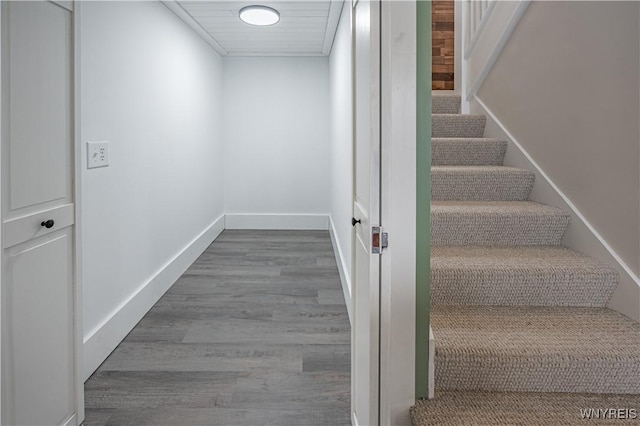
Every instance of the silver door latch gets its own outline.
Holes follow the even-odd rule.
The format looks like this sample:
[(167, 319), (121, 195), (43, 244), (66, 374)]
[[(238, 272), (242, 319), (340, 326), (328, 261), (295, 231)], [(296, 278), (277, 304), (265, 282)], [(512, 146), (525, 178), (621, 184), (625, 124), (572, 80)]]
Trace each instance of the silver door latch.
[(381, 254), (383, 250), (388, 247), (388, 233), (382, 232), (382, 228), (378, 226), (372, 226), (372, 239), (371, 237), (372, 244), (372, 254)]

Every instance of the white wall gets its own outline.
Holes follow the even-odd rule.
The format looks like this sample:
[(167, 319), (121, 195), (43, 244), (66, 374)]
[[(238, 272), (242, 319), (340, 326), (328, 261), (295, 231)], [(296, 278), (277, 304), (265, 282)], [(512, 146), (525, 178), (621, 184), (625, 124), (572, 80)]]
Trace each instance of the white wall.
[(327, 217), (329, 209), (329, 77), (327, 57), (225, 57), (224, 62), (224, 107), (225, 173), (224, 177), (226, 221), (227, 228), (271, 228), (328, 229)]
[(220, 57), (190, 29), (159, 2), (85, 2), (81, 14), (81, 90), (82, 141), (110, 141), (110, 167), (89, 170), (82, 168), (82, 191), (84, 263), (84, 304), (85, 376), (91, 373), (183, 271), (217, 235), (222, 228), (223, 220), (215, 221), (223, 215), (222, 106), (222, 62)]
[(532, 2), (478, 94), (554, 181), (568, 196), (632, 269), (637, 275), (640, 271), (640, 242), (638, 224), (640, 219), (638, 181), (640, 167), (638, 163), (639, 141), (637, 121), (640, 102), (638, 95), (638, 49), (639, 39), (638, 2)]
[[(483, 113), (490, 111), (501, 124), (503, 133), (508, 132), (511, 140), (518, 143), (563, 195), (563, 200), (575, 214), (564, 241), (568, 245), (617, 267), (621, 275), (621, 281), (609, 305), (636, 320), (640, 318), (640, 234), (637, 227), (640, 222), (640, 193), (638, 186), (640, 171), (640, 136), (638, 122), (640, 111), (640, 45), (640, 8), (637, 2), (547, 2), (537, 1), (530, 4), (481, 87), (470, 109)], [(565, 207), (550, 196), (542, 179), (537, 179), (531, 199)], [(505, 163), (515, 164), (517, 149), (510, 145)], [(485, 136), (500, 136), (489, 119)]]
[(351, 269), (352, 229), (351, 222), (353, 207), (353, 178), (352, 105), (351, 24), (351, 6), (347, 1), (343, 8), (330, 57), (330, 91), (331, 133), (330, 212), (332, 232), (337, 259), (346, 296), (350, 299), (351, 289)]

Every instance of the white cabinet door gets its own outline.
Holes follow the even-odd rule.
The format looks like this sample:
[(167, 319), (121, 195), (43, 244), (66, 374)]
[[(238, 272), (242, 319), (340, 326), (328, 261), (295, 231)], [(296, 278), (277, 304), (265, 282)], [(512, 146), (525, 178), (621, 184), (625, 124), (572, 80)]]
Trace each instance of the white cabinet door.
[(355, 121), (354, 166), (354, 219), (362, 221), (355, 225), (353, 295), (352, 364), (352, 420), (355, 425), (379, 425), (379, 352), (380, 314), (380, 255), (372, 252), (372, 226), (378, 226), (380, 222), (380, 37), (380, 1), (358, 0), (354, 6), (354, 95)]
[(52, 425), (65, 423), (74, 413), (74, 373), (73, 296), (70, 284), (73, 279), (71, 259), (73, 243), (72, 231), (70, 227), (7, 250), (6, 268), (7, 287), (3, 294), (5, 318), (3, 333), (3, 361), (8, 368), (3, 371), (3, 376), (10, 380), (9, 386), (3, 387), (3, 391), (8, 391), (9, 406), (3, 407), (3, 414), (8, 416), (3, 424), (20, 425)]
[(2, 286), (1, 290), (2, 336), (2, 412), (2, 425), (51, 425), (77, 423), (78, 380), (75, 366), (77, 362), (74, 265), (73, 132), (73, 13), (64, 3), (42, 2), (2, 2), (1, 16), (2, 110)]

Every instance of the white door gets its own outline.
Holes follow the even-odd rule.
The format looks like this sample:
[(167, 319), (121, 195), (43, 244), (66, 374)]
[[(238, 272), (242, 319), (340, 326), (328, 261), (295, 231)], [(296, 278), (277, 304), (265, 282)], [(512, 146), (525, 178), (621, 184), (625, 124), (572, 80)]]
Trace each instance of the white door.
[(359, 426), (379, 425), (379, 374), (380, 290), (380, 256), (372, 251), (372, 227), (379, 225), (380, 215), (380, 37), (380, 1), (355, 1), (353, 14), (354, 48), (354, 107), (355, 111), (354, 176), (354, 218), (361, 221), (355, 225), (353, 295), (352, 362), (352, 422)]
[(2, 108), (2, 252), (1, 324), (2, 398), (2, 425), (53, 425), (78, 423), (79, 382), (75, 366), (77, 362), (74, 269), (74, 220), (73, 173), (74, 168), (73, 77), (73, 13), (69, 2), (2, 2), (1, 16)]

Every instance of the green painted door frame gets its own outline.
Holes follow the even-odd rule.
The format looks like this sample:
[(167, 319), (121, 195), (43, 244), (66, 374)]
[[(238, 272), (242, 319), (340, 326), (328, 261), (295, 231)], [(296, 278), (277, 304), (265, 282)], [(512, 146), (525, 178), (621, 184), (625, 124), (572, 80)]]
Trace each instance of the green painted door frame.
[(431, 1), (417, 0), (417, 113), (416, 130), (417, 137), (416, 146), (417, 174), (416, 257), (416, 364), (415, 368), (416, 376), (416, 398), (428, 398), (428, 366), (429, 344), (430, 314), (430, 204), (431, 182), (430, 170), (431, 162), (431, 85), (432, 65), (431, 26), (432, 18)]

